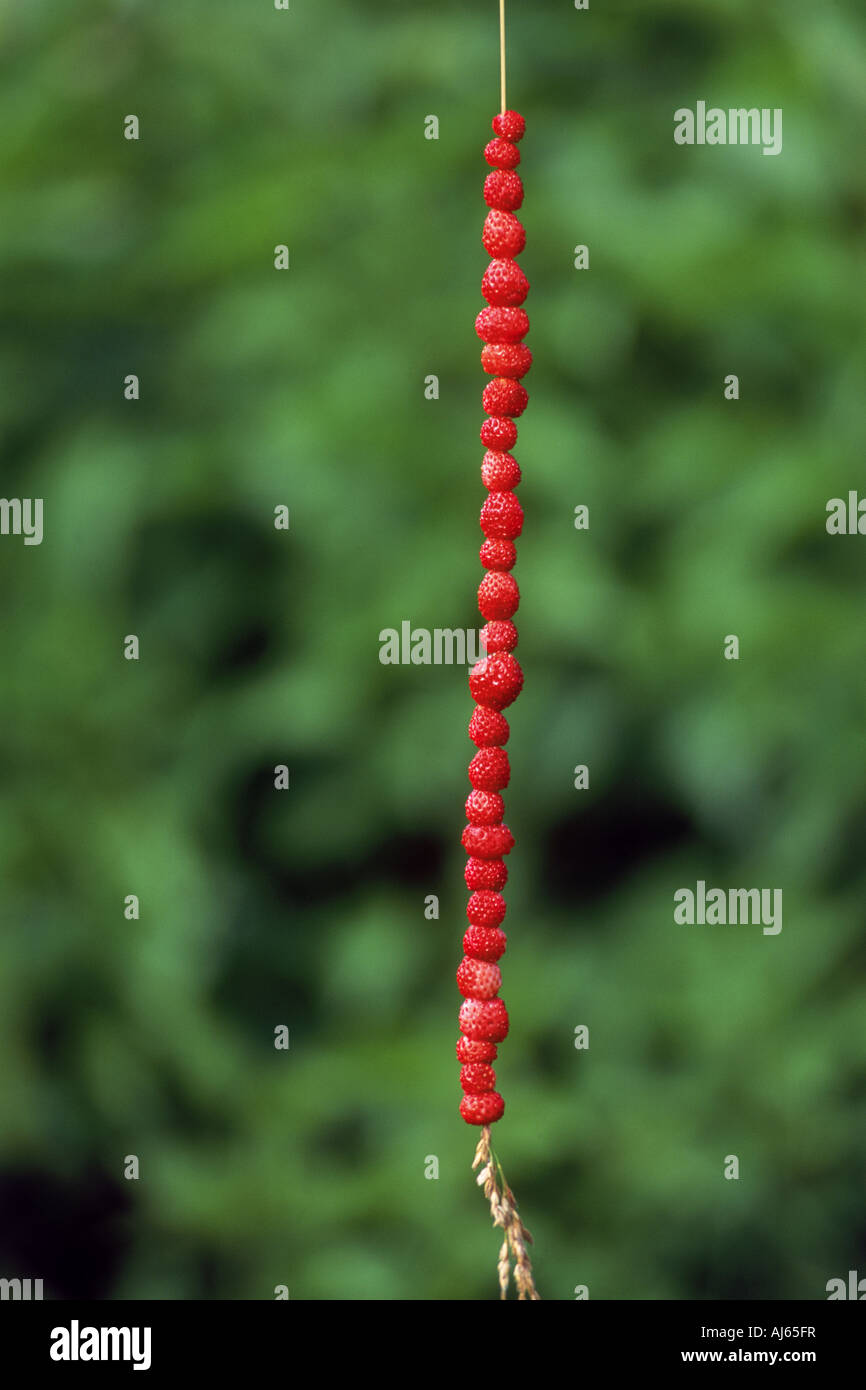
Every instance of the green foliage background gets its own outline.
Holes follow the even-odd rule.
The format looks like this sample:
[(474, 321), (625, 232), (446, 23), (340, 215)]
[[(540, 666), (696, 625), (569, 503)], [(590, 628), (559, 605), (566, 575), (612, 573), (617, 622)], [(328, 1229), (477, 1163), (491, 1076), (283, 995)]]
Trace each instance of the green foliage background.
[[(3, 495), (45, 498), (44, 545), (1, 540), (2, 648), (0, 1275), (43, 1277), (50, 1297), (268, 1299), (284, 1283), (294, 1299), (493, 1299), (497, 1242), (468, 1169), (475, 1135), (459, 1120), (455, 980), (464, 912), (461, 845), (469, 699), (464, 670), (379, 664), (381, 628), (476, 626), (479, 389), (482, 150), (498, 100), (495, 3), (297, 0), (282, 14), (267, 1), (7, 3), (0, 6)], [(518, 447), (526, 521), (518, 567), (524, 695), (513, 710), (508, 818), (514, 832), (503, 992), (513, 1020), (497, 1069), (508, 1107), (495, 1139), (535, 1241), (541, 1294), (567, 1300), (584, 1283), (593, 1298), (823, 1298), (826, 1281), (866, 1261), (863, 545), (825, 533), (825, 502), (863, 484), (864, 11), (854, 0), (571, 3), (510, 0), (510, 102), (529, 117), (523, 153), (533, 368)], [(674, 146), (672, 111), (696, 103), (784, 108), (784, 152)], [(672, 894), (696, 882), (784, 889), (784, 931), (673, 925)], [(124, 634), (140, 635), (141, 661), (122, 660)], [(273, 791), (274, 764), (291, 767), (291, 791)], [(125, 894), (141, 895), (141, 921), (123, 920)], [(141, 402), (122, 399), (128, 372), (141, 375)], [(292, 508), (288, 536), (271, 525), (277, 503)], [(740, 662), (721, 659), (725, 634), (740, 636)], [(290, 245), (291, 271), (273, 270), (273, 246)], [(126, 113), (141, 117), (139, 143), (121, 138)], [(574, 271), (574, 244), (590, 245), (591, 270)], [(723, 401), (727, 373), (740, 375), (741, 401)], [(590, 765), (590, 791), (573, 790), (575, 764)], [(576, 504), (590, 505), (590, 532), (573, 530)], [(740, 1181), (723, 1180), (725, 1155), (740, 1156)], [(287, 1055), (271, 1044), (278, 1023), (292, 1030)], [(140, 1182), (122, 1179), (128, 1153), (140, 1156)], [(426, 374), (440, 376), (441, 400), (424, 401)], [(426, 114), (441, 119), (439, 142), (422, 138)], [(440, 921), (423, 919), (429, 893), (441, 896)], [(572, 1046), (579, 1023), (591, 1028), (590, 1051)]]

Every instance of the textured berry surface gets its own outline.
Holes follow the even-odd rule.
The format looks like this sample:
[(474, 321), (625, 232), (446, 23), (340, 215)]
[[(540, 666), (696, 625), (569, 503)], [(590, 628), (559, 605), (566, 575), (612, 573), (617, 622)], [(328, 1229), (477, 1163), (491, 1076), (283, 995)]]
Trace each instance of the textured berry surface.
[[(478, 705), (485, 705), (498, 711), (510, 705), (519, 694), (523, 685), (523, 673), (517, 660), (510, 652), (498, 652), (481, 659), (473, 668), (469, 678), (470, 690)], [(470, 776), (473, 786), (480, 785), (472, 777), (472, 769), (482, 757), (484, 750), (480, 750), (470, 764)], [(491, 786), (484, 789), (501, 790), (500, 786)], [(498, 750), (489, 749), (491, 753)]]
[(470, 824), (479, 825), (499, 823), (504, 812), (504, 800), (497, 792), (481, 790), (473, 790), (467, 799), (465, 805), (466, 817)]
[(504, 343), (502, 344), (488, 344), (482, 349), (481, 360), (484, 370), (492, 375), (519, 379), (529, 371), (532, 364), (532, 353), (525, 343), (513, 344)]
[(459, 1013), (459, 1025), (463, 1033), (470, 1038), (485, 1041), (501, 1042), (507, 1036), (509, 1024), (506, 1006), (500, 998), (487, 999), (489, 1000), (465, 999)]
[[(499, 258), (490, 261), (482, 279), (482, 295), (490, 306), (519, 306), (528, 295), (529, 283), (523, 271), (515, 260)], [(494, 347), (507, 347), (507, 344), (487, 345), (483, 351), (488, 352)], [(495, 373), (499, 375), (513, 375), (513, 373)]]
[(494, 168), (513, 169), (520, 163), (521, 155), (516, 143), (502, 137), (496, 137), (487, 144), (484, 151), (484, 156), (487, 163)]
[(494, 620), (485, 624), (481, 631), (479, 640), (481, 645), (489, 655), (499, 652), (512, 652), (518, 643), (518, 632), (514, 624), (508, 620)]
[(506, 933), (498, 927), (484, 927), (471, 924), (463, 936), (463, 949), (465, 954), (475, 959), (494, 962), (499, 960), (505, 951), (507, 943)]
[(487, 890), (480, 890), (472, 894), (467, 905), (466, 913), (471, 925), (483, 927), (499, 927), (506, 914), (506, 903), (504, 898), (500, 893)]
[(487, 539), (482, 545), (479, 552), (479, 557), (482, 565), (488, 570), (507, 571), (511, 569), (516, 562), (516, 549), (512, 541), (495, 539)]
[(490, 256), (496, 258), (512, 258), (518, 255), (525, 249), (526, 237), (525, 230), (521, 222), (513, 213), (492, 208), (485, 221), (482, 233), (482, 243)]
[(480, 436), (482, 442), (488, 450), (499, 451), (506, 451), (511, 449), (517, 441), (518, 433), (517, 428), (511, 419), (492, 417), (485, 420), (481, 427)]
[[(510, 767), (507, 753), (504, 748), (493, 746), (480, 748), (469, 764), (468, 773), (471, 784), (475, 789), (498, 791), (506, 787), (510, 777)], [(485, 664), (493, 658), (484, 658)]]
[(489, 207), (493, 209), (513, 212), (520, 208), (523, 201), (524, 191), (521, 178), (516, 172), (506, 169), (494, 169), (487, 175), (484, 185), (484, 198)]
[(522, 507), (516, 495), (511, 490), (491, 490), (482, 507), (480, 515), (480, 525), (487, 539), (506, 539), (513, 540), (522, 533), (524, 516)]
[[(508, 619), (516, 612), (519, 605), (519, 588), (512, 574), (505, 572), (488, 572), (481, 581), (478, 591), (478, 607), (483, 617), (488, 620)], [(478, 703), (493, 703), (481, 699), (476, 696)]]
[(485, 860), (478, 858), (469, 858), (463, 875), (469, 890), (486, 889), (501, 890), (506, 884), (508, 877), (508, 869), (503, 860)]
[(496, 1059), (498, 1050), (497, 1045), (492, 1042), (474, 1040), (461, 1036), (458, 1040), (456, 1047), (456, 1057), (462, 1063), (490, 1062)]
[(479, 552), (479, 556), (482, 566), (488, 570), (501, 571), (509, 571), (516, 562), (516, 549), (512, 541), (497, 539), (487, 539), (482, 545)]
[(520, 114), (512, 110), (508, 110), (495, 116), (492, 121), (492, 128), (496, 135), (512, 141), (519, 142), (525, 131), (525, 120)]
[(496, 378), (485, 387), (482, 396), (482, 406), (488, 416), (518, 417), (523, 413), (528, 402), (528, 392), (517, 380), (502, 377)]
[(496, 1075), (493, 1067), (486, 1063), (476, 1062), (466, 1064), (461, 1068), (460, 1080), (461, 1086), (465, 1093), (475, 1095), (493, 1091), (496, 1083)]
[(514, 846), (514, 839), (507, 825), (503, 823), (490, 826), (475, 826), (467, 825), (462, 834), (462, 844), (470, 856), (481, 859), (497, 859), (509, 853)]
[(488, 306), (478, 314), (475, 324), (477, 334), (485, 343), (520, 342), (529, 331), (529, 319), (526, 311), (521, 308), (504, 306)]
[(493, 1091), (478, 1095), (464, 1095), (460, 1105), (460, 1112), (465, 1121), (470, 1124), (485, 1126), (493, 1123), (503, 1116), (505, 1105), (504, 1100), (499, 1093)]
[(481, 470), (481, 478), (485, 487), (492, 491), (504, 491), (512, 489), (520, 483), (522, 475), (518, 464), (511, 454), (501, 451), (487, 450), (482, 461)]
[(481, 961), (465, 956), (456, 974), (458, 987), (464, 997), (476, 999), (492, 999), (497, 995), (502, 983), (500, 970), (497, 964)]
[[(507, 720), (502, 714), (487, 707), (479, 707), (474, 710), (469, 722), (468, 735), (479, 749), (497, 748), (499, 752), (505, 752), (501, 746), (508, 742), (510, 730)], [(506, 781), (500, 785), (507, 786), (507, 755), (505, 756)], [(481, 764), (475, 766), (476, 775), (481, 774)], [(470, 766), (470, 779), (472, 779), (474, 759)], [(486, 784), (475, 781), (472, 785), (483, 786)]]

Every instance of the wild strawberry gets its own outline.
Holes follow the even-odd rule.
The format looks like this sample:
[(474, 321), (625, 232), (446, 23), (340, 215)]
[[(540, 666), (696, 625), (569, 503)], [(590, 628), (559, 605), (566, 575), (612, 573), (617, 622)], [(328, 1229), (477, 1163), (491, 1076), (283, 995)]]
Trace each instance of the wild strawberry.
[(521, 155), (515, 143), (501, 137), (496, 137), (485, 146), (484, 156), (487, 163), (494, 168), (513, 169), (520, 163)]
[(517, 486), (521, 480), (521, 470), (516, 460), (507, 452), (488, 450), (484, 456), (481, 467), (481, 478), (485, 487), (492, 491), (507, 491)]
[(523, 201), (523, 183), (516, 169), (522, 160), (517, 145), (526, 128), (521, 114), (507, 110), (493, 118), (494, 137), (483, 151), (491, 170), (484, 182), (484, 196), (489, 208), (481, 239), (491, 258), (481, 285), (487, 306), (476, 317), (476, 332), (484, 344), (480, 363), (492, 379), (484, 388), (481, 438), (486, 450), (480, 473), (488, 493), (479, 517), (485, 539), (478, 553), (485, 572), (478, 589), (478, 607), (485, 621), (480, 640), (486, 654), (469, 672), (469, 688), (476, 703), (468, 731), (478, 750), (469, 764), (470, 793), (465, 804), (467, 823), (460, 838), (468, 856), (464, 878), (472, 893), (465, 909), (469, 925), (463, 935), (464, 957), (457, 971), (457, 984), (464, 997), (458, 1020), (462, 1035), (456, 1045), (464, 1094), (459, 1111), (468, 1124), (489, 1126), (504, 1114), (504, 1099), (494, 1088), (497, 1044), (508, 1035), (508, 1012), (498, 995), (502, 978), (498, 963), (506, 948), (504, 886), (509, 875), (504, 861), (515, 841), (503, 819), (504, 801), (499, 792), (509, 783), (510, 767), (504, 745), (510, 734), (508, 722), (501, 713), (520, 693), (525, 678), (513, 652), (519, 637), (512, 618), (519, 605), (519, 586), (510, 571), (516, 562), (515, 539), (523, 532), (523, 509), (514, 491), (521, 480), (521, 470), (511, 452), (519, 434), (515, 422), (525, 411), (529, 396), (520, 381), (532, 365), (532, 354), (525, 341), (530, 322), (522, 306), (530, 285), (516, 258), (525, 248), (526, 232), (515, 213)]
[(492, 1042), (473, 1040), (461, 1035), (456, 1045), (456, 1058), (463, 1063), (491, 1062), (496, 1059), (498, 1050), (497, 1045)]
[(512, 541), (497, 539), (486, 539), (482, 545), (479, 552), (480, 561), (485, 568), (496, 571), (506, 571), (511, 569), (516, 562), (516, 549)]
[(522, 533), (524, 516), (522, 507), (516, 495), (511, 490), (491, 490), (481, 509), (480, 522), (481, 528), (486, 536), (491, 539), (514, 539)]
[(467, 904), (466, 911), (467, 917), (472, 925), (489, 928), (500, 926), (506, 914), (506, 901), (500, 893), (486, 890), (481, 890), (473, 893)]
[[(499, 791), (507, 786), (510, 776), (510, 767), (507, 753), (504, 748), (496, 746), (482, 746), (470, 762), (468, 769), (469, 780), (475, 789), (490, 791)], [(486, 658), (486, 662), (493, 658)]]
[(496, 258), (512, 258), (520, 254), (525, 248), (526, 238), (525, 229), (517, 217), (511, 212), (496, 209), (492, 209), (488, 214), (483, 227), (482, 242), (490, 256)]
[(461, 837), (461, 843), (471, 857), (483, 859), (498, 859), (510, 852), (514, 844), (514, 839), (507, 825), (501, 823), (493, 826), (466, 826)]
[[(511, 704), (518, 697), (523, 685), (523, 674), (517, 659), (508, 652), (497, 652), (479, 661), (473, 668), (469, 678), (470, 691), (477, 703), (486, 705), (499, 711)], [(470, 778), (473, 766), (481, 756), (480, 751), (470, 763)], [(500, 790), (502, 786), (492, 787), (484, 789)], [(472, 785), (479, 785), (474, 780)]]
[[(521, 308), (505, 306), (489, 306), (480, 311), (475, 322), (476, 333), (485, 343), (518, 342), (525, 338), (530, 326), (528, 314)], [(506, 214), (489, 214), (501, 216)]]
[[(478, 609), (486, 619), (490, 620), (510, 618), (519, 607), (519, 588), (513, 576), (507, 572), (488, 572), (481, 581), (478, 591)], [(483, 703), (479, 698), (478, 703)]]
[(505, 951), (507, 943), (506, 933), (498, 927), (487, 927), (470, 925), (463, 937), (464, 954), (478, 960), (495, 962), (499, 960)]
[(510, 418), (494, 417), (485, 420), (481, 427), (480, 436), (482, 442), (488, 450), (505, 451), (512, 449), (517, 440), (518, 434), (517, 427)]
[(468, 859), (464, 873), (464, 877), (469, 890), (485, 889), (500, 890), (505, 886), (508, 876), (508, 869), (503, 860), (487, 860), (473, 857)]
[(496, 1084), (496, 1076), (494, 1068), (486, 1063), (467, 1063), (461, 1068), (460, 1081), (463, 1091), (468, 1094), (477, 1095), (493, 1091)]
[[(479, 585), (478, 594), (478, 606), (482, 616), (490, 622), (510, 619), (519, 607), (519, 588), (512, 574), (508, 572), (490, 571), (484, 577)], [(503, 706), (493, 705), (499, 708)]]
[(492, 121), (492, 128), (497, 136), (519, 143), (525, 131), (525, 119), (515, 111), (509, 110), (495, 116)]
[(489, 207), (499, 210), (512, 211), (519, 209), (523, 202), (524, 192), (522, 181), (517, 173), (508, 169), (494, 169), (487, 175), (484, 185), (484, 198)]
[(504, 810), (504, 800), (498, 793), (484, 790), (473, 790), (467, 799), (465, 805), (466, 820), (475, 825), (494, 824), (501, 821)]
[(482, 396), (482, 406), (487, 415), (518, 418), (524, 411), (528, 402), (528, 392), (517, 380), (502, 377), (493, 379), (484, 389)]
[(489, 655), (498, 652), (512, 652), (518, 641), (518, 633), (514, 624), (508, 620), (495, 620), (487, 623), (481, 631), (479, 640), (481, 645)]
[(483, 369), (491, 375), (519, 379), (529, 371), (532, 364), (532, 354), (526, 343), (504, 344), (488, 344), (482, 349), (481, 360)]
[(472, 1124), (485, 1126), (493, 1123), (503, 1116), (505, 1104), (501, 1095), (493, 1090), (480, 1095), (464, 1095), (460, 1105), (460, 1114), (468, 1124)]
[[(484, 274), (481, 287), (483, 296), (490, 306), (517, 306), (523, 302), (529, 290), (529, 281), (516, 261), (505, 258), (491, 260)], [(504, 372), (500, 375), (514, 375)]]
[(494, 998), (485, 1000), (465, 999), (459, 1011), (459, 1025), (462, 1032), (471, 1039), (486, 1041), (500, 1042), (507, 1036), (509, 1023), (506, 1006), (500, 998)]
[[(510, 730), (507, 720), (502, 714), (487, 707), (477, 707), (471, 716), (468, 730), (470, 739), (480, 749), (497, 748), (499, 752), (504, 752), (502, 746), (508, 741)], [(488, 768), (479, 764), (475, 769), (475, 774), (483, 776)], [(492, 790), (499, 790), (481, 782), (474, 781), (473, 785)], [(499, 785), (503, 787), (508, 784), (507, 755), (505, 761), (506, 780)], [(473, 776), (474, 757), (470, 767), (470, 781)]]
[(497, 995), (502, 983), (500, 969), (495, 963), (483, 962), (465, 956), (456, 974), (458, 988), (465, 998), (490, 999)]

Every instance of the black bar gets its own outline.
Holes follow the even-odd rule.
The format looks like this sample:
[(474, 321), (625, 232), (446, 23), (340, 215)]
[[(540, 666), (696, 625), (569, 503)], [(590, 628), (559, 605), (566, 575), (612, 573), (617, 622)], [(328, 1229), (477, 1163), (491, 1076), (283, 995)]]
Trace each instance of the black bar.
[[(475, 1304), (469, 1327), (463, 1303), (454, 1330), (442, 1304), (398, 1303), (400, 1323), (395, 1326), (393, 1304), (327, 1302), (310, 1319), (310, 1305), (291, 1300), (280, 1302), (229, 1302), (3, 1303), (0, 1307), (1, 1367), (17, 1367), (20, 1374), (48, 1372), (56, 1377), (134, 1374), (134, 1362), (157, 1381), (167, 1374), (273, 1374), (281, 1365), (292, 1378), (303, 1372), (298, 1357), (306, 1349), (321, 1369), (357, 1359), (357, 1371), (370, 1372), (370, 1356), (381, 1356), (380, 1371), (401, 1361), (398, 1340), (408, 1355), (418, 1334), (403, 1342), (407, 1320), (430, 1323), (411, 1360), (423, 1346), (424, 1375), (429, 1374), (438, 1352), (451, 1370), (471, 1368), (463, 1359), (474, 1343), (488, 1373), (506, 1362), (508, 1344), (499, 1339), (514, 1330), (528, 1334), (524, 1352), (547, 1365), (562, 1343), (576, 1377), (592, 1365), (596, 1376), (631, 1369), (663, 1374), (674, 1368), (803, 1365), (825, 1377), (845, 1368), (862, 1374), (863, 1311), (849, 1302), (572, 1302), (568, 1308), (547, 1304), (519, 1315), (494, 1304), (485, 1315)], [(78, 1359), (52, 1359), (53, 1350)], [(115, 1348), (128, 1359), (110, 1359)], [(107, 1359), (85, 1359), (94, 1350)]]

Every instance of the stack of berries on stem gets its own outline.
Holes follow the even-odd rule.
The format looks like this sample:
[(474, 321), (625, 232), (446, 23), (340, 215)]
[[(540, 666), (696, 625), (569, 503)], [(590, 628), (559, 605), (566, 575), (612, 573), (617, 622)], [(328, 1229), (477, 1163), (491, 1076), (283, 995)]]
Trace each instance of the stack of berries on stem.
[(484, 345), (480, 362), (491, 378), (481, 398), (487, 416), (480, 433), (486, 449), (480, 473), (488, 493), (479, 518), (485, 539), (479, 554), (486, 573), (478, 589), (478, 605), (485, 623), (480, 640), (487, 655), (472, 668), (468, 683), (476, 706), (469, 724), (469, 735), (478, 750), (469, 764), (470, 794), (466, 802), (467, 825), (461, 841), (469, 857), (464, 877), (471, 894), (467, 907), (469, 926), (463, 938), (464, 957), (456, 976), (464, 1001), (459, 1014), (460, 1038), (456, 1046), (464, 1095), (459, 1110), (468, 1124), (488, 1125), (502, 1117), (504, 1106), (492, 1064), (509, 1027), (505, 1003), (498, 997), (502, 979), (498, 963), (506, 948), (504, 886), (508, 875), (505, 860), (515, 841), (503, 820), (504, 802), (500, 793), (509, 782), (508, 723), (502, 711), (515, 700), (523, 685), (522, 669), (513, 654), (518, 635), (512, 618), (519, 605), (519, 589), (511, 573), (516, 560), (515, 540), (522, 532), (523, 510), (514, 490), (522, 475), (512, 450), (518, 436), (514, 420), (522, 414), (529, 398), (520, 380), (528, 371), (533, 358), (523, 339), (530, 323), (522, 306), (530, 286), (516, 259), (525, 247), (525, 231), (515, 214), (523, 202), (523, 184), (516, 170), (525, 122), (516, 112), (507, 111), (493, 118), (494, 137), (484, 151), (491, 170), (484, 183), (484, 197), (489, 209), (481, 239), (491, 259), (481, 284), (486, 306), (477, 317), (476, 330)]

